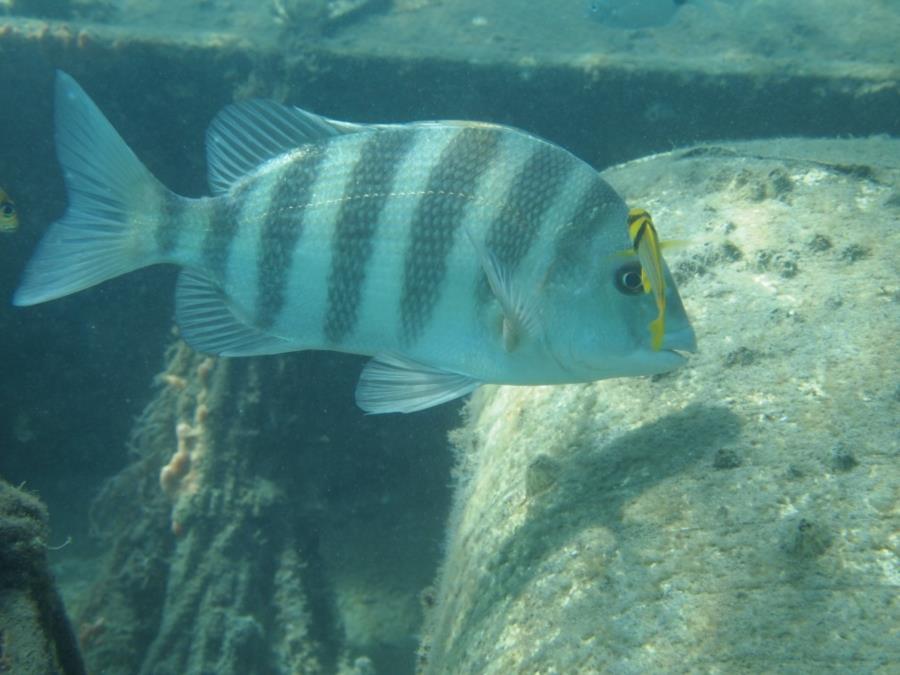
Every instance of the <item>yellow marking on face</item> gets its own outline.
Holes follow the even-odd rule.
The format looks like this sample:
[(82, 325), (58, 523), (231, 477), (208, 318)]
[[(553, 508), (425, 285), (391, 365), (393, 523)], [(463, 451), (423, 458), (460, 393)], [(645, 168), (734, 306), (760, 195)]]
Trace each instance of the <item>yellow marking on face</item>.
[(651, 333), (651, 347), (655, 352), (661, 349), (665, 330), (664, 323), (666, 305), (665, 290), (665, 279), (662, 262), (660, 241), (650, 215), (645, 209), (634, 208), (629, 211), (628, 218), (629, 235), (633, 243), (633, 247), (642, 267), (642, 281), (645, 293), (653, 292), (659, 316), (648, 325)]

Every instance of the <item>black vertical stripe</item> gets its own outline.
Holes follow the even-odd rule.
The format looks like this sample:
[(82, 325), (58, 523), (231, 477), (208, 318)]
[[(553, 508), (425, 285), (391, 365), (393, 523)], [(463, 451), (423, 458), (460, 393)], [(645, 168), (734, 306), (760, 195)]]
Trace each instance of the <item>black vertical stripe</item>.
[(639, 226), (637, 233), (634, 238), (633, 247), (635, 251), (639, 251), (640, 243), (648, 228), (648, 221), (644, 220)]
[(312, 191), (318, 176), (321, 164), (327, 153), (327, 144), (315, 146), (308, 146), (301, 151), (282, 169), (273, 188), (265, 219), (260, 229), (259, 253), (257, 263), (257, 303), (256, 326), (262, 329), (271, 328), (284, 305), (286, 288), (296, 243), (302, 233), (305, 206), (310, 202)]
[(388, 200), (397, 171), (411, 148), (416, 134), (412, 129), (379, 129), (364, 142), (349, 179), (336, 221), (331, 250), (331, 264), (328, 281), (327, 307), (323, 329), (325, 337), (333, 344), (338, 344), (351, 332), (356, 325), (367, 267), (374, 248), (373, 239), (380, 216)]
[(165, 255), (174, 252), (177, 245), (180, 229), (187, 206), (185, 199), (171, 192), (163, 190), (161, 194), (161, 215), (160, 220), (154, 232), (154, 237), (158, 252)]
[(227, 264), (232, 244), (238, 229), (238, 218), (243, 190), (238, 190), (236, 193), (212, 198), (212, 214), (202, 244), (202, 256), (205, 267), (211, 279), (220, 284), (224, 283), (227, 272)]
[[(577, 165), (577, 161), (570, 154), (555, 146), (545, 143), (534, 143), (534, 151), (528, 159), (519, 169), (502, 200), (502, 206), (490, 224), (485, 242), (487, 248), (508, 272), (514, 272), (536, 240), (546, 214), (564, 186), (565, 181)], [(479, 298), (482, 302), (491, 295), (487, 278), (483, 275), (479, 288)]]
[(592, 181), (580, 198), (570, 222), (558, 231), (555, 243), (555, 260), (561, 263), (560, 269), (564, 268), (567, 263), (575, 260), (589, 248), (590, 240), (598, 233), (606, 218), (615, 211), (622, 210), (623, 214), (621, 225), (623, 236), (628, 244), (626, 215), (627, 210), (620, 197), (611, 186), (595, 173)]
[(447, 258), (451, 250), (467, 204), (473, 197), (479, 180), (499, 151), (502, 129), (488, 126), (463, 127), (444, 150), (430, 172), (425, 190), (416, 208), (410, 228), (410, 236), (405, 253), (401, 308), (403, 337), (408, 344), (417, 339), (429, 321), (440, 296), (440, 288), (446, 273)]

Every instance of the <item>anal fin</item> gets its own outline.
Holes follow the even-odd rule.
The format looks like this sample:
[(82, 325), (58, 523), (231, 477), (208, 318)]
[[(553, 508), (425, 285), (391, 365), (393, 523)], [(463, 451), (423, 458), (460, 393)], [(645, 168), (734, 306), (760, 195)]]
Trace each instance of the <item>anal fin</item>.
[(277, 354), (298, 350), (302, 347), (282, 338), (265, 333), (238, 317), (230, 306), (224, 293), (207, 276), (184, 268), (179, 275), (176, 290), (176, 318), (182, 337), (191, 347), (200, 352), (225, 356), (247, 356)]
[(396, 355), (380, 355), (369, 361), (363, 370), (356, 391), (356, 404), (366, 412), (372, 414), (395, 412), (409, 413), (429, 408), (464, 396), (480, 386), (481, 382), (464, 375), (429, 366)]

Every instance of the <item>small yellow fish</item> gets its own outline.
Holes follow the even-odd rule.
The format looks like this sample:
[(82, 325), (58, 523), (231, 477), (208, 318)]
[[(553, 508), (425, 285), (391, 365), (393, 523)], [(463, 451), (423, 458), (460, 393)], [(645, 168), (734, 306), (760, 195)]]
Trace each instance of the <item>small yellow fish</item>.
[(628, 215), (629, 235), (633, 243), (633, 248), (641, 265), (641, 276), (644, 292), (648, 293), (653, 292), (659, 315), (649, 325), (652, 349), (658, 352), (661, 348), (665, 331), (666, 290), (661, 253), (661, 244), (650, 215), (646, 210), (639, 208), (631, 208)]
[(0, 232), (5, 233), (12, 233), (16, 231), (19, 225), (18, 214), (14, 202), (8, 196), (4, 190), (0, 187)]

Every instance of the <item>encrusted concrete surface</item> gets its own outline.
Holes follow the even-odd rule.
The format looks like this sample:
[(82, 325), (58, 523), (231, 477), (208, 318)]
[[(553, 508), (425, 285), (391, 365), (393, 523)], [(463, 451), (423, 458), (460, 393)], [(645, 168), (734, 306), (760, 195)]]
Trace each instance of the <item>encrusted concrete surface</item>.
[(49, 528), (46, 508), (37, 497), (10, 485), (0, 478), (0, 673), (18, 675), (83, 675), (85, 671), (77, 643), (47, 563)]
[(420, 668), (425, 673), (892, 672), (900, 658), (896, 630), (900, 616), (900, 479), (897, 425), (900, 390), (896, 336), (900, 320), (897, 252), (900, 248), (900, 143), (876, 137), (859, 141), (790, 141), (702, 146), (617, 166), (604, 174), (631, 203), (651, 210), (663, 238), (687, 240), (682, 249), (667, 253), (698, 335), (699, 351), (685, 368), (664, 376), (563, 387), (487, 389), (472, 400), (467, 426), (454, 435), (462, 463), (445, 559), (421, 649)]
[[(298, 356), (255, 359), (216, 359), (196, 354), (180, 341), (169, 350), (166, 371), (158, 376), (154, 400), (135, 424), (131, 444), (132, 463), (106, 484), (92, 507), (92, 524), (108, 553), (98, 561), (67, 568), (73, 607), (89, 672), (113, 675), (173, 673), (251, 674), (412, 672), (421, 614), (419, 593), (429, 582), (439, 556), (439, 534), (447, 506), (447, 454), (429, 456), (424, 448), (441, 448), (453, 409), (436, 410), (419, 418), (366, 417), (338, 401), (352, 394), (352, 381), (340, 375), (351, 370), (335, 359)], [(77, 587), (78, 576), (92, 580), (87, 587)], [(328, 379), (330, 389), (316, 386)]]
[[(896, 616), (896, 439), (886, 427), (896, 411), (897, 235), (896, 141), (716, 145), (633, 163), (607, 173), (629, 201), (650, 209), (664, 237), (688, 239), (690, 245), (668, 253), (700, 335), (701, 351), (686, 369), (665, 378), (480, 394), (470, 410), (470, 427), (456, 435), (462, 473), (444, 567), (437, 586), (421, 595), (430, 612), (421, 668), (435, 672), (705, 669), (798, 671), (843, 666), (876, 671), (895, 657), (885, 621)], [(171, 322), (171, 272), (150, 269), (79, 296), (29, 310), (0, 307), (5, 343), (0, 469), (36, 485), (76, 541), (61, 558), (85, 541), (86, 508), (108, 476), (121, 471), (127, 430), (149, 396), (156, 399), (136, 426), (130, 463), (94, 503), (108, 558), (65, 567), (89, 667), (107, 672), (320, 670), (410, 672), (420, 613), (417, 595), (433, 573), (445, 508), (447, 467), (442, 430), (457, 423), (452, 408), (409, 418), (362, 419), (350, 400), (359, 362), (310, 355), (214, 364), (183, 351), (169, 363), (165, 385), (148, 393)], [(181, 194), (206, 194), (203, 134), (216, 111), (236, 98), (273, 97), (337, 118), (364, 122), (467, 117), (513, 124), (555, 141), (599, 167), (704, 138), (900, 133), (895, 34), (884, 3), (810, 0), (811, 20), (776, 0), (755, 3), (754, 24), (737, 32), (693, 11), (660, 31), (610, 31), (585, 19), (580, 0), (558, 13), (550, 3), (413, 0), (344, 2), (361, 9), (301, 27), (295, 18), (339, 2), (230, 2), (0, 0), (0, 52), (0, 72), (9, 104), (0, 107), (0, 185), (17, 200), (23, 227), (0, 250), (0, 284), (8, 298), (37, 239), (64, 208), (63, 186), (53, 151), (52, 82), (55, 67), (74, 74), (157, 177)], [(218, 393), (201, 401), (205, 377)]]

